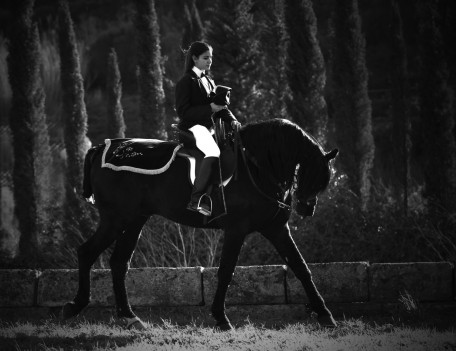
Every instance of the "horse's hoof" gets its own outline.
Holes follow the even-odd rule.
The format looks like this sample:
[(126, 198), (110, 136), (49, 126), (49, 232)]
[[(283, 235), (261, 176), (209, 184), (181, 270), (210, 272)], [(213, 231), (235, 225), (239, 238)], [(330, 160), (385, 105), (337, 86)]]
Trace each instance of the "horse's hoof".
[(146, 330), (147, 328), (146, 324), (138, 317), (136, 315), (135, 317), (129, 318), (123, 318), (124, 324), (125, 324), (125, 328), (129, 330), (136, 330), (140, 331), (142, 330)]
[(333, 317), (332, 315), (321, 315), (320, 317), (319, 315), (317, 319), (320, 326), (327, 328), (333, 328), (337, 327), (337, 323)]
[(67, 320), (71, 318), (75, 317), (88, 305), (84, 306), (78, 306), (73, 302), (68, 302), (62, 307), (61, 316), (62, 320)]
[(217, 323), (215, 327), (213, 328), (217, 331), (227, 331), (234, 330), (234, 328), (229, 321), (224, 323)]

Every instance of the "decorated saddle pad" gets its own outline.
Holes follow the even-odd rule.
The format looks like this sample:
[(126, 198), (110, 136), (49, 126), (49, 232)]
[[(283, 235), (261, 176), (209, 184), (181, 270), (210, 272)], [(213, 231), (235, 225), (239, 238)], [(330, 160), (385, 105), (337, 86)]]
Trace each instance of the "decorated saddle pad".
[[(171, 141), (164, 141), (153, 139), (128, 138), (124, 139), (105, 139), (105, 143), (102, 156), (102, 167), (108, 168), (117, 171), (126, 171), (148, 175), (154, 175), (162, 173), (169, 169), (170, 166), (177, 156), (183, 157), (189, 161), (189, 180), (191, 184), (194, 182), (195, 175), (198, 171), (201, 161), (204, 156), (201, 152), (196, 150), (182, 149), (184, 145)], [(225, 214), (226, 214), (226, 206), (224, 197), (223, 188), (214, 184), (211, 188), (210, 192), (210, 196), (212, 200), (212, 215), (209, 221), (211, 221)], [(232, 177), (229, 173), (223, 184), (226, 185)]]
[(164, 141), (152, 139), (128, 138), (126, 139), (106, 139), (102, 159), (102, 166), (117, 171), (129, 171), (137, 173), (153, 175), (162, 173), (166, 171), (174, 160), (178, 151), (183, 146), (177, 142)]

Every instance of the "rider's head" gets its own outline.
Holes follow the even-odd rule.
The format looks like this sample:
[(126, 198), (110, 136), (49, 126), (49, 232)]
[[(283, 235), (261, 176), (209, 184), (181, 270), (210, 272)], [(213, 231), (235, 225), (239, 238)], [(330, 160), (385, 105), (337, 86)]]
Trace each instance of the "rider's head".
[(212, 47), (208, 44), (204, 42), (200, 41), (196, 41), (191, 44), (187, 50), (183, 50), (183, 51), (185, 55), (185, 65), (184, 72), (188, 72), (192, 70), (192, 69), (195, 64), (194, 60), (195, 56), (197, 58), (204, 53), (208, 51), (212, 53)]

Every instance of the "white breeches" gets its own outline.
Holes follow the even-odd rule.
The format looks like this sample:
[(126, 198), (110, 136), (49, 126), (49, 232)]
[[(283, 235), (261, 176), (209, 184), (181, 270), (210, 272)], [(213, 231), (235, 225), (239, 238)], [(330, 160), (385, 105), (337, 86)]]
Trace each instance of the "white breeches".
[(210, 132), (207, 128), (201, 125), (195, 125), (189, 129), (195, 137), (196, 141), (196, 145), (198, 149), (202, 151), (205, 157), (220, 157), (220, 150)]

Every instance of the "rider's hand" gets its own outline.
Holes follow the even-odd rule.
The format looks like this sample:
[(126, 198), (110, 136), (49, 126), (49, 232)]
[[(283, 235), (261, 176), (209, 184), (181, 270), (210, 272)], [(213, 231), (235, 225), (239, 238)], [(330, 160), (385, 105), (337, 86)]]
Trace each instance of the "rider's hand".
[(218, 105), (214, 103), (212, 103), (210, 105), (213, 113), (214, 112), (218, 112), (226, 108), (226, 106), (222, 105)]
[(231, 122), (231, 126), (234, 131), (239, 131), (241, 126), (241, 123), (239, 121), (235, 120)]

